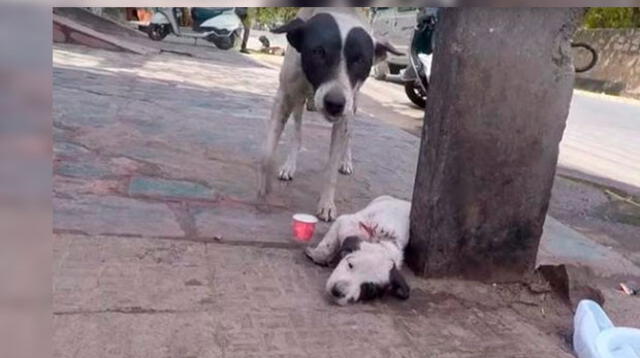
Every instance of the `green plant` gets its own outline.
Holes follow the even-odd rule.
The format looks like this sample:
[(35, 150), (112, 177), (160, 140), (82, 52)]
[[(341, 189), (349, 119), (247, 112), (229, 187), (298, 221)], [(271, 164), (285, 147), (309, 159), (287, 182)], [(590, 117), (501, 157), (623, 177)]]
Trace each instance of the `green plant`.
[(602, 8), (595, 7), (588, 10), (585, 16), (584, 25), (588, 28), (635, 28), (640, 27), (640, 8), (634, 7), (610, 7)]
[(255, 21), (259, 24), (267, 26), (272, 26), (280, 23), (284, 23), (294, 18), (298, 11), (299, 7), (260, 7), (255, 9)]

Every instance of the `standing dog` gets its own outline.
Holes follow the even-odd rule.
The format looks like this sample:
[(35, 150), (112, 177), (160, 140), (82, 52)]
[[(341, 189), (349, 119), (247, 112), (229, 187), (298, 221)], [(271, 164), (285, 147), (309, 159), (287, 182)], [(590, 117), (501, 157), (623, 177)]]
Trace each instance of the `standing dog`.
[(317, 264), (325, 265), (337, 258), (339, 262), (327, 281), (326, 292), (339, 305), (376, 298), (388, 292), (402, 299), (408, 298), (410, 289), (400, 272), (403, 261), (404, 251), (409, 239), (409, 228), (410, 202), (387, 196), (381, 196), (372, 201), (366, 208), (354, 214), (339, 216), (316, 248), (307, 248), (304, 253)]
[(346, 175), (351, 174), (353, 170), (349, 143), (350, 135), (348, 123), (356, 109), (356, 97), (359, 89), (368, 76), (373, 64), (384, 59), (387, 52), (401, 54), (385, 41), (376, 40), (365, 27), (366, 19), (356, 8), (303, 8), (294, 20), (272, 31), (276, 33), (286, 33), (289, 44), (280, 74), (280, 82), (268, 126), (265, 144), (258, 174), (259, 178), (258, 196), (264, 198), (271, 189), (271, 177), (273, 173), (275, 151), (285, 124), (292, 113), (295, 121), (295, 135), (294, 144), (278, 175), (281, 180), (291, 180), (295, 173), (298, 152), (301, 148), (301, 120), (307, 94), (312, 93), (317, 110), (332, 124), (330, 152), (325, 185), (318, 205), (317, 214), (323, 220), (331, 222), (337, 215), (334, 199), (338, 171)]

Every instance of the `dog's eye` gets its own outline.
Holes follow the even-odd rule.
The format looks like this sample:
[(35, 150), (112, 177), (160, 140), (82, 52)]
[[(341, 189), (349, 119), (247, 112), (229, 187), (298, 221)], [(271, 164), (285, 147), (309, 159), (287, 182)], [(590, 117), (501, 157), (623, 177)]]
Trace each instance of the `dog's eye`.
[(348, 261), (348, 265), (349, 269), (353, 269), (353, 264), (349, 262)]
[(312, 50), (313, 55), (320, 57), (324, 57), (325, 56), (325, 52), (324, 48), (320, 47), (317, 47)]

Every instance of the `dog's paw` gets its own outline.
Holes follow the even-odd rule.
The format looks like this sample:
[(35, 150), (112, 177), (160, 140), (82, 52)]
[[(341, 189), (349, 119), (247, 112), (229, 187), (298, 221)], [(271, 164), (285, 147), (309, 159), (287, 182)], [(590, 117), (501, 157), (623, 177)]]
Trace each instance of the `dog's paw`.
[(348, 161), (346, 160), (342, 162), (338, 170), (339, 172), (340, 173), (344, 175), (351, 175), (353, 172), (353, 165), (351, 161), (350, 160)]
[(289, 181), (293, 179), (295, 171), (296, 171), (296, 167), (295, 163), (291, 164), (288, 160), (281, 168), (279, 172), (278, 178), (281, 180), (285, 181)]
[(329, 222), (334, 220), (337, 216), (337, 210), (333, 200), (325, 200), (321, 199), (318, 208), (317, 213), (317, 217), (324, 221)]
[(319, 258), (316, 252), (316, 250), (310, 247), (307, 247), (304, 251), (305, 256), (309, 259), (314, 263), (321, 266), (326, 266), (328, 265), (326, 261)]

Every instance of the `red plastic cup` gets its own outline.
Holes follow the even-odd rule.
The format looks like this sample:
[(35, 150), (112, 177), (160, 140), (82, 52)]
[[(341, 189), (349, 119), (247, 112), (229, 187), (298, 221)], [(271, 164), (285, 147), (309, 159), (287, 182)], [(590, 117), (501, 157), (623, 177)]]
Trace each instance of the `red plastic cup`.
[(316, 224), (318, 220), (315, 216), (307, 214), (298, 213), (298, 214), (293, 215), (292, 231), (294, 240), (301, 242), (306, 242), (310, 241), (313, 236), (315, 229)]

